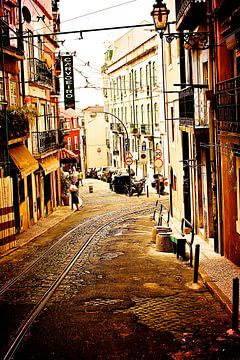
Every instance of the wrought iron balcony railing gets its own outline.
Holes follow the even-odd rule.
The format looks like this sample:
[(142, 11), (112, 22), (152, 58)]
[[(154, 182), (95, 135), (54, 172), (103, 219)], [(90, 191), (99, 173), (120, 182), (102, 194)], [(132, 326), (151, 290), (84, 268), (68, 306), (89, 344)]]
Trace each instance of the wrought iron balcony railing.
[(53, 88), (53, 79), (52, 70), (48, 68), (46, 62), (40, 60), (36, 58), (29, 58), (29, 78), (30, 82), (37, 83), (37, 84)]
[(182, 126), (194, 126), (194, 95), (193, 88), (191, 87), (187, 87), (179, 92), (179, 125)]
[(151, 135), (151, 129), (149, 125), (147, 124), (141, 124), (140, 127), (140, 131), (142, 135)]
[(225, 131), (233, 133), (240, 133), (240, 76), (218, 83), (216, 86), (216, 104), (217, 116), (218, 130)]
[(182, 30), (186, 29), (187, 30), (191, 30), (199, 24), (204, 17), (206, 12), (206, 0), (176, 0), (176, 25), (177, 29)]
[(32, 132), (32, 153), (35, 155), (41, 154), (48, 151), (57, 149), (57, 131), (55, 130), (47, 130), (49, 131), (36, 132)]

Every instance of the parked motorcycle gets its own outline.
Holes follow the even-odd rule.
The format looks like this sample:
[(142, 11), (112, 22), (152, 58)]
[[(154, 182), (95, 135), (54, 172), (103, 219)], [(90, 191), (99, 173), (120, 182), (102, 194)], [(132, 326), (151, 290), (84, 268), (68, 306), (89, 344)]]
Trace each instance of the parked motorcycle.
[(133, 179), (131, 177), (131, 181), (130, 184), (126, 182), (124, 185), (124, 193), (127, 195), (131, 196), (135, 193), (139, 194), (137, 195), (139, 196), (143, 191), (145, 184), (145, 180), (144, 178), (139, 180)]
[(161, 174), (154, 174), (153, 177), (154, 177), (154, 181), (151, 183), (152, 187), (156, 189), (158, 195), (159, 194), (164, 195), (165, 191), (165, 182), (166, 178)]

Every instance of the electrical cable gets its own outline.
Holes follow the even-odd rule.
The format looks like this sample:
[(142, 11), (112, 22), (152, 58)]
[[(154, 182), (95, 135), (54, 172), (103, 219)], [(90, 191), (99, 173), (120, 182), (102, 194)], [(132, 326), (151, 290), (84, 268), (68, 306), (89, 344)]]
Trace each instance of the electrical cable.
[[(61, 20), (61, 24), (64, 23), (71, 21), (73, 21), (80, 18), (88, 16), (97, 14), (97, 13), (112, 9), (123, 5), (127, 5), (126, 4), (138, 1), (139, 0), (129, 0), (131, 1), (127, 1), (127, 2), (115, 5), (113, 5), (113, 6), (101, 9), (85, 14), (72, 18), (62, 21)], [(42, 30), (46, 27), (41, 27), (43, 28), (36, 29), (38, 30)]]

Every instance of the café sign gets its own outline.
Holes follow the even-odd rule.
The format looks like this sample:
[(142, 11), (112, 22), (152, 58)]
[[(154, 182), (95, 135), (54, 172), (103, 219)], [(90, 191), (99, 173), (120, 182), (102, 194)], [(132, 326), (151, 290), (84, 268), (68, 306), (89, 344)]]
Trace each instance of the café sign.
[(62, 56), (63, 67), (64, 83), (64, 96), (65, 110), (69, 109), (70, 108), (75, 109), (75, 102), (74, 83), (73, 63), (73, 56), (69, 55), (70, 56)]

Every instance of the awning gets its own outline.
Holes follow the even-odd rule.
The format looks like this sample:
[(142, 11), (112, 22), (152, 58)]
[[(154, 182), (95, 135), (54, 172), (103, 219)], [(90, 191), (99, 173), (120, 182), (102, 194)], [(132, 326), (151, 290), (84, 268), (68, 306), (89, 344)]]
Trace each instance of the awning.
[(38, 161), (34, 158), (25, 145), (21, 145), (13, 148), (9, 148), (9, 154), (20, 172), (22, 176), (27, 176), (32, 173), (39, 168)]
[(42, 159), (41, 162), (39, 162), (40, 165), (44, 171), (45, 175), (46, 175), (56, 170), (60, 167), (59, 160), (57, 160), (54, 156), (50, 156), (45, 159)]
[(65, 148), (64, 148), (62, 149), (61, 150), (61, 159), (75, 159), (79, 156), (77, 155), (71, 151)]

